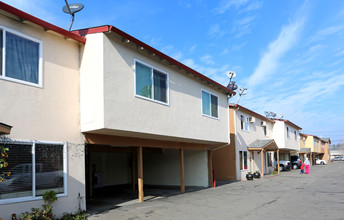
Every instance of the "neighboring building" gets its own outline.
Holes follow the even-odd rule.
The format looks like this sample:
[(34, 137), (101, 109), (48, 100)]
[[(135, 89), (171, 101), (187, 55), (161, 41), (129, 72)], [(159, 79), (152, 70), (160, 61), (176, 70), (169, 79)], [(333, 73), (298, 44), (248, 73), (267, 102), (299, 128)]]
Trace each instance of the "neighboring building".
[(322, 145), (323, 149), (322, 149), (324, 153), (322, 158), (320, 159), (325, 160), (327, 160), (325, 161), (331, 162), (331, 151), (330, 147), (331, 143), (331, 139), (329, 138), (322, 138), (321, 141), (322, 141)]
[(306, 147), (306, 141), (307, 135), (305, 135), (301, 133), (300, 134), (300, 147), (299, 156), (303, 162), (304, 162), (306, 158), (311, 158), (311, 149)]
[(246, 173), (251, 172), (260, 171), (261, 175), (268, 174), (275, 169), (275, 159), (274, 152), (278, 153), (278, 148), (272, 137), (273, 134), (272, 129), (275, 122), (272, 120), (246, 108), (237, 104), (229, 105), (230, 113), (229, 111), (230, 119), (230, 134), (231, 140), (229, 145), (214, 151), (213, 156), (213, 168), (214, 168), (217, 180), (245, 180)]
[(138, 185), (139, 200), (143, 201), (143, 184), (159, 186), (180, 187), (182, 193), (187, 186), (207, 187), (213, 185), (212, 170), (212, 150), (229, 143), (228, 129), (229, 125), (228, 97), (234, 96), (234, 92), (112, 26), (105, 26), (69, 32), (0, 2), (0, 27), (3, 50), (3, 72), (0, 77), (0, 85), (3, 96), (0, 100), (2, 108), (0, 123), (0, 134), (10, 134), (12, 141), (3, 143), (10, 147), (8, 169), (12, 169), (11, 179), (6, 180), (0, 187), (0, 218), (9, 219), (12, 213), (22, 213), (42, 204), (42, 194), (48, 189), (58, 192), (58, 200), (53, 206), (58, 218), (64, 212), (72, 212), (86, 208), (85, 197), (92, 197), (96, 188), (128, 185), (134, 188)]
[[(325, 145), (326, 147), (326, 156), (328, 156), (329, 151), (327, 145), (329, 145), (327, 142), (318, 137), (314, 135), (303, 134), (303, 135), (305, 138), (305, 147), (309, 149), (310, 149), (310, 156), (309, 158), (312, 163), (312, 165), (315, 165), (316, 163), (316, 158), (321, 159), (325, 158)], [(328, 159), (323, 159), (325, 160), (330, 160)]]
[(297, 155), (300, 150), (300, 137), (299, 133), (302, 128), (295, 124), (290, 121), (281, 119), (274, 119), (275, 123), (273, 129), (273, 136), (274, 140), (275, 140), (280, 152), (279, 155), (279, 160), (281, 160), (290, 161), (292, 155)]
[(0, 119), (0, 128), (1, 134), (6, 134), (11, 140), (1, 138), (1, 144), (9, 147), (8, 167), (0, 170), (13, 172), (4, 183), (0, 183), (0, 218), (5, 219), (11, 219), (11, 213), (20, 214), (34, 207), (39, 208), (43, 204), (42, 195), (46, 190), (55, 190), (58, 194), (58, 200), (54, 205), (54, 212), (59, 213), (76, 211), (79, 207), (85, 210), (85, 203), (80, 200), (85, 198), (84, 157), (84, 140), (79, 128), (80, 115), (79, 110), (79, 47), (85, 43), (85, 38), (81, 37), (43, 21), (1, 2), (0, 3), (0, 41), (2, 45), (0, 83), (1, 93), (0, 104), (1, 108)]

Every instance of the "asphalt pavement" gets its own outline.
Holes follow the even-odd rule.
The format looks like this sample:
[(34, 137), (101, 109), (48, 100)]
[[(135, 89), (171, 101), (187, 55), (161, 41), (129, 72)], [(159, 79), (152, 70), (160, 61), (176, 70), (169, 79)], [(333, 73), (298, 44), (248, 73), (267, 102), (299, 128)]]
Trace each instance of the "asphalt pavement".
[(309, 175), (301, 175), (299, 170), (284, 171), (278, 176), (251, 181), (236, 182), (222, 185), (217, 187), (166, 197), (150, 200), (140, 203), (136, 202), (89, 216), (90, 220), (114, 219), (118, 220), (125, 219), (131, 220), (138, 219), (163, 220), (164, 219), (176, 219), (180, 220), (187, 219), (290, 219), (344, 219), (344, 162), (336, 162), (326, 165), (316, 165), (311, 168)]

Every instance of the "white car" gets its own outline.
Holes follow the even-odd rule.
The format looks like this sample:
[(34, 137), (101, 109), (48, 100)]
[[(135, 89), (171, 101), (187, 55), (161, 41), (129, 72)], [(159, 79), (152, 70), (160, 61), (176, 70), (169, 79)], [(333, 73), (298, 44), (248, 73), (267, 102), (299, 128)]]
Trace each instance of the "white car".
[(327, 161), (325, 160), (323, 160), (316, 158), (316, 164), (319, 165), (323, 165), (327, 164)]

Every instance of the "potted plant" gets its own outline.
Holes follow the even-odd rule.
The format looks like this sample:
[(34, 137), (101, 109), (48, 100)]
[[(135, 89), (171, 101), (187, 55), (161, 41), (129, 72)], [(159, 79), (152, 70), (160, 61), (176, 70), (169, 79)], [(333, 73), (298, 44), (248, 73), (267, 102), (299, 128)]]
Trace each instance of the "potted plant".
[(246, 175), (246, 179), (249, 180), (253, 180), (254, 176), (251, 172), (248, 172)]
[(254, 174), (254, 178), (259, 179), (261, 175), (259, 171), (256, 171)]

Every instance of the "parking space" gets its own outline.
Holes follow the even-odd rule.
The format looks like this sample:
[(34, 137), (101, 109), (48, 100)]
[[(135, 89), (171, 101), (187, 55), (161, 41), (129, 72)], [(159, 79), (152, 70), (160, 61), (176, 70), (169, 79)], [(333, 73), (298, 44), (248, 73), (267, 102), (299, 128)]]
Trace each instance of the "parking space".
[(207, 189), (170, 196), (163, 196), (141, 203), (130, 203), (114, 209), (89, 215), (89, 219), (93, 220), (106, 219), (219, 219), (277, 219), (289, 219), (297, 217), (299, 219), (308, 219), (314, 217), (320, 219), (341, 219), (344, 215), (343, 190), (344, 180), (344, 162), (336, 162), (326, 165), (317, 165), (312, 167), (309, 175), (301, 175), (299, 170), (294, 170), (282, 172), (280, 176), (251, 181), (236, 182), (222, 185), (216, 188)]

